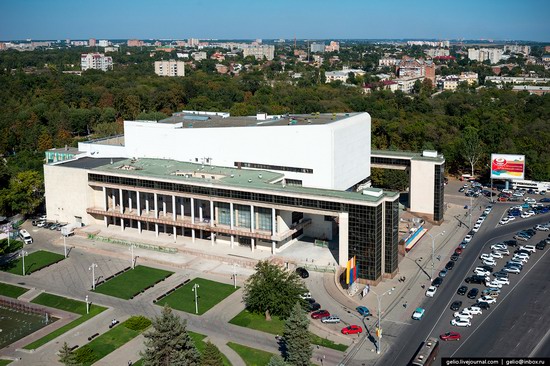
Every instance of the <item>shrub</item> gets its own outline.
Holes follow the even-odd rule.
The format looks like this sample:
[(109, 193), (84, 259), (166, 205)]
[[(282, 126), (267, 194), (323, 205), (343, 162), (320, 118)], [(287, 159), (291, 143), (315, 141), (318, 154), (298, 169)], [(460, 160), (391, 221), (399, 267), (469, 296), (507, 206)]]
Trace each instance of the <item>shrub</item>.
[(143, 316), (132, 316), (122, 324), (127, 328), (131, 330), (138, 331), (138, 332), (143, 330), (147, 328), (151, 325), (151, 321), (147, 318)]

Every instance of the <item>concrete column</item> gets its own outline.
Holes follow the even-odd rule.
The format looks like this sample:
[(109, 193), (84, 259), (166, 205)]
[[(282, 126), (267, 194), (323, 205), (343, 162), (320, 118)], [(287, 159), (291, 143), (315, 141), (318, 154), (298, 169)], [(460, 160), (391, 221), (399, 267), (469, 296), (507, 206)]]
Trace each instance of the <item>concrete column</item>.
[(195, 221), (195, 217), (194, 212), (195, 212), (194, 207), (194, 199), (192, 196), (190, 200), (191, 206), (191, 220), (194, 225)]
[(233, 204), (234, 203), (230, 202), (230, 229), (233, 230), (234, 228), (234, 215)]
[(138, 191), (136, 191), (136, 197), (137, 195), (136, 199), (137, 209), (138, 216), (141, 216), (141, 209), (140, 192)]
[(276, 242), (274, 241), (272, 241), (272, 254), (275, 254), (276, 248)]
[(116, 198), (115, 189), (112, 189), (112, 201), (113, 211), (116, 211)]
[(133, 205), (132, 198), (132, 191), (128, 191), (128, 195), (129, 207), (129, 212), (132, 212)]
[(108, 207), (108, 202), (107, 189), (106, 187), (102, 187), (103, 191), (103, 210), (106, 211), (107, 211)]
[(177, 237), (177, 230), (176, 226), (173, 226), (173, 232), (174, 242), (176, 241)]
[(234, 235), (231, 235), (231, 241), (230, 239), (231, 245), (231, 249), (235, 248), (234, 247)]
[[(210, 204), (210, 227), (213, 227), (214, 225), (214, 203), (211, 199)], [(212, 232), (212, 234), (211, 237), (213, 234)]]
[(124, 231), (124, 219), (122, 218), (120, 218), (121, 227), (121, 231)]
[(173, 216), (173, 220), (176, 221), (177, 212), (176, 203), (176, 199), (175, 195), (172, 195), (172, 206)]
[(211, 245), (214, 246), (215, 242), (215, 233), (213, 232), (211, 232)]
[(167, 208), (166, 207), (166, 201), (164, 196), (161, 196), (162, 202), (163, 216), (166, 217), (167, 211), (166, 213)]
[(347, 263), (349, 255), (348, 230), (349, 232), (349, 214), (346, 212), (341, 212), (339, 215), (339, 251), (338, 262), (339, 266), (345, 267)]
[(145, 193), (145, 209), (147, 216), (149, 213), (150, 208), (149, 199), (149, 193)]
[(119, 189), (119, 193), (120, 209), (120, 213), (124, 213), (123, 200), (123, 190), (121, 189)]
[(192, 235), (192, 242), (195, 242), (195, 229), (191, 229)]
[(184, 215), (184, 203), (185, 199), (183, 198), (181, 198), (181, 202), (180, 207), (182, 219), (183, 221)]
[(141, 222), (139, 219), (137, 222), (138, 231), (141, 235), (142, 232), (142, 229)]
[(199, 207), (199, 221), (202, 222), (203, 222), (203, 208), (201, 204)]
[(251, 217), (251, 231), (252, 233), (255, 232), (255, 218), (254, 209), (254, 205), (250, 205)]
[(276, 212), (275, 208), (272, 208), (272, 235), (275, 236), (276, 234)]
[[(155, 215), (154, 217), (158, 219), (158, 197), (157, 193), (154, 193), (154, 207)], [(157, 236), (158, 234), (158, 230), (157, 231)], [(158, 228), (158, 225), (156, 225), (157, 227)]]
[(255, 239), (253, 238), (251, 238), (251, 251), (254, 252), (255, 248)]
[(159, 235), (158, 225), (159, 224), (155, 223), (155, 236), (158, 237)]

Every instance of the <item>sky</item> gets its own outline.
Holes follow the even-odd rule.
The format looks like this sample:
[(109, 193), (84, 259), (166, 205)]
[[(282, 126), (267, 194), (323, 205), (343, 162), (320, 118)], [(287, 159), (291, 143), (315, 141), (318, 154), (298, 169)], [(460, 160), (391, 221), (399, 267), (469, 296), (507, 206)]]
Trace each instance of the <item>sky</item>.
[(212, 39), (357, 39), (462, 39), (524, 40), (550, 42), (550, 0), (337, 0), (92, 0), (0, 0), (0, 40), (43, 39), (149, 39), (185, 39), (189, 38)]

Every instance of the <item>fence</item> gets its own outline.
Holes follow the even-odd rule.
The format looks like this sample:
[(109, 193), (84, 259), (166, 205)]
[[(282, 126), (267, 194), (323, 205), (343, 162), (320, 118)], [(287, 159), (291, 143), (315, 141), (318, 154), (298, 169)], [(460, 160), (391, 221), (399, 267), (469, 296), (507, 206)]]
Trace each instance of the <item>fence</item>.
[(104, 237), (93, 234), (88, 234), (88, 239), (95, 240), (107, 243), (128, 246), (134, 245), (136, 248), (161, 252), (166, 253), (173, 254), (177, 252), (177, 248), (159, 246), (159, 245), (141, 243), (137, 242), (133, 242), (121, 239), (117, 239)]
[(50, 317), (52, 315), (45, 309), (38, 306), (34, 306), (18, 301), (4, 299), (0, 299), (0, 307), (8, 308), (15, 311), (40, 315), (46, 316)]

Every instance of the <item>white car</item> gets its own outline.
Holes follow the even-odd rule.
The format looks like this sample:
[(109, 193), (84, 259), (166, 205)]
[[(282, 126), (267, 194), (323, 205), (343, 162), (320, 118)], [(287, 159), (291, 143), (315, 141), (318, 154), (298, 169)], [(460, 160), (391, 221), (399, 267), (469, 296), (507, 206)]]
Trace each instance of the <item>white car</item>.
[(530, 255), (529, 254), (524, 252), (519, 252), (521, 253), (514, 253), (513, 257), (523, 258), (528, 259), (530, 258)]
[(436, 294), (437, 289), (438, 288), (434, 286), (430, 286), (426, 292), (425, 296), (426, 295), (428, 297), (434, 297), (435, 292)]
[(517, 218), (514, 216), (508, 215), (510, 216), (507, 217), (509, 221), (513, 221)]
[(496, 299), (490, 296), (483, 296), (477, 301), (482, 302), (488, 302), (486, 303), (491, 304), (496, 303)]
[(504, 244), (493, 244), (491, 247), (492, 250), (502, 250), (507, 249), (507, 246)]
[(497, 259), (501, 259), (503, 258), (503, 254), (497, 251), (493, 251), (491, 254), (493, 258)]
[(469, 243), (472, 239), (472, 235), (466, 235), (463, 240), (464, 243)]
[[(497, 277), (490, 282), (494, 284), (496, 284), (497, 283), (503, 285), (509, 285), (510, 283), (509, 279), (507, 278), (499, 278)], [(492, 287), (491, 285), (490, 287)], [(496, 285), (495, 287), (497, 287)]]
[(453, 316), (456, 318), (472, 319), (473, 318), (473, 314), (469, 313), (462, 312), (462, 311), (460, 312), (456, 311)]
[(464, 313), (468, 313), (473, 315), (477, 315), (482, 314), (482, 311), (480, 307), (474, 306), (472, 306), (470, 307), (465, 308), (461, 311)]
[(461, 327), (470, 327), (471, 325), (471, 324), (470, 320), (462, 318), (456, 318), (451, 320), (451, 325)]
[(330, 315), (332, 316), (325, 317), (321, 319), (321, 322), (324, 323), (340, 323), (340, 321), (341, 321), (339, 317), (334, 315)]
[(490, 271), (488, 271), (482, 268), (478, 267), (479, 268), (474, 269), (474, 271), (473, 271), (475, 275), (484, 276), (489, 276), (491, 274)]
[(545, 225), (540, 225), (540, 224), (536, 226), (535, 229), (541, 231), (549, 231), (550, 229), (549, 227)]
[(479, 230), (481, 225), (476, 223), (472, 229), (472, 231), (477, 233)]
[(311, 299), (312, 297), (311, 293), (309, 292), (301, 294), (298, 296), (302, 299)]
[(480, 259), (483, 260), (493, 259), (493, 256), (491, 254), (487, 254), (485, 253), (480, 255)]
[(500, 282), (493, 280), (490, 282), (486, 283), (486, 286), (490, 288), (498, 288), (498, 289), (502, 288), (503, 285)]
[(507, 217), (505, 217), (501, 219), (499, 223), (500, 225), (504, 225), (510, 222), (509, 218)]
[(497, 265), (496, 261), (493, 259), (485, 259), (487, 260), (483, 260), (482, 262), (484, 265), (495, 266)]
[(505, 267), (503, 270), (510, 273), (518, 274), (522, 271), (519, 268), (515, 267)]
[(497, 253), (496, 252), (500, 253), (504, 255), (510, 255), (510, 252), (507, 248), (501, 249), (496, 248), (498, 249), (493, 249), (493, 252)]
[(511, 263), (515, 263), (523, 265), (527, 263), (528, 262), (528, 258), (522, 257), (518, 257), (514, 256), (508, 261)]
[(536, 214), (532, 211), (526, 211), (528, 212), (524, 212), (520, 215), (521, 217), (522, 218), (528, 218), (533, 216)]
[(519, 250), (524, 250), (528, 251), (535, 254), (536, 250), (535, 246), (531, 245), (526, 245), (524, 246), (520, 246)]

